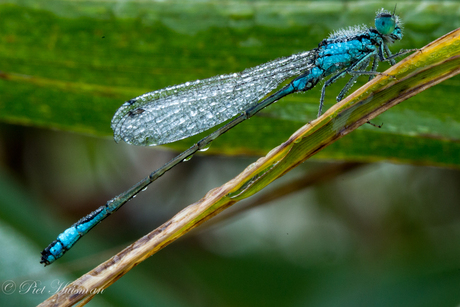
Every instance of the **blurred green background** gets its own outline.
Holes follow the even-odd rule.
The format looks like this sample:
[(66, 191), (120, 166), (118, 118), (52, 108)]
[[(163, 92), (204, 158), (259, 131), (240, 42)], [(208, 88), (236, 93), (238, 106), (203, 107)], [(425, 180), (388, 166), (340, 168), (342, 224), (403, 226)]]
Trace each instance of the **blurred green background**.
[[(357, 24), (372, 25), (375, 12), (382, 7), (392, 11), (394, 3), (377, 1), (25, 1), (0, 1), (0, 243), (3, 249), (0, 258), (0, 305), (30, 305), (42, 302), (62, 286), (80, 276), (174, 215), (179, 210), (203, 197), (206, 192), (239, 174), (247, 165), (289, 137), (297, 129), (316, 116), (320, 88), (283, 99), (215, 141), (209, 151), (172, 170), (94, 230), (59, 261), (44, 269), (39, 263), (41, 250), (68, 226), (141, 179), (199, 139), (204, 134), (160, 148), (145, 148), (113, 143), (109, 121), (117, 108), (125, 101), (146, 92), (179, 83), (234, 72), (301, 51), (312, 49), (333, 30)], [(205, 224), (139, 265), (92, 301), (89, 306), (155, 305), (164, 306), (459, 306), (460, 302), (460, 108), (457, 103), (460, 80), (457, 76), (402, 103), (373, 121), (384, 124), (380, 130), (367, 124), (327, 148), (264, 191), (343, 162), (363, 162), (360, 166), (329, 181), (209, 225)], [(397, 12), (405, 23), (405, 38), (390, 49), (419, 48), (460, 26), (460, 1), (406, 1), (398, 3)], [(346, 79), (327, 90), (326, 106), (330, 108)], [(256, 195), (228, 210), (244, 208), (260, 195)]]

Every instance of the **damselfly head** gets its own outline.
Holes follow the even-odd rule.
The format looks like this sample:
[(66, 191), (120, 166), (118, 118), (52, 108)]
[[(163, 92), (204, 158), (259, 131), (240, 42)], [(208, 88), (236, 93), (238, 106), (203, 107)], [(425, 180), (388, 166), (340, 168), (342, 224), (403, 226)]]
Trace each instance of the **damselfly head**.
[(384, 38), (390, 42), (395, 42), (393, 41), (402, 39), (402, 26), (399, 17), (393, 13), (383, 9), (380, 9), (377, 13), (375, 20), (375, 25), (376, 29)]

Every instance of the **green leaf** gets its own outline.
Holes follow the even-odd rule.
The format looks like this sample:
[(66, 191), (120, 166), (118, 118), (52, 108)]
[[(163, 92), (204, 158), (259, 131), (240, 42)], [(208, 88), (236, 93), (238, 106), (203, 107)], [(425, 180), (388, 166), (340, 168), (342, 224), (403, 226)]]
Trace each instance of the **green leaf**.
[[(11, 1), (0, 6), (0, 93), (0, 120), (11, 123), (57, 129), (105, 137), (111, 137), (110, 121), (115, 111), (124, 101), (149, 91), (184, 82), (242, 70), (278, 57), (313, 48), (334, 29), (363, 23), (372, 25), (376, 9), (389, 6), (386, 2), (361, 3), (349, 6), (331, 2), (281, 2), (277, 1), (251, 2), (238, 1), (218, 3), (205, 1), (194, 2), (122, 2), (115, 4), (104, 1), (81, 2), (73, 1)], [(460, 83), (458, 76), (387, 112), (374, 121), (379, 124), (385, 123), (381, 129), (365, 126), (318, 154), (316, 158), (367, 161), (389, 160), (410, 163), (459, 167), (459, 161), (452, 153), (458, 152), (458, 137), (460, 133), (460, 109), (456, 102), (456, 88)], [(302, 124), (315, 118), (319, 97), (319, 88), (303, 94), (287, 97), (258, 116), (237, 127), (214, 143), (209, 152), (231, 154), (263, 154), (284, 140)], [(449, 2), (432, 5), (412, 3), (398, 5), (398, 11), (405, 25), (405, 37), (391, 48), (394, 52), (402, 48), (417, 48), (459, 26), (457, 13), (460, 3)], [(333, 104), (343, 82), (327, 89), (326, 108)], [(182, 150), (201, 138), (203, 134), (170, 145), (173, 149)]]

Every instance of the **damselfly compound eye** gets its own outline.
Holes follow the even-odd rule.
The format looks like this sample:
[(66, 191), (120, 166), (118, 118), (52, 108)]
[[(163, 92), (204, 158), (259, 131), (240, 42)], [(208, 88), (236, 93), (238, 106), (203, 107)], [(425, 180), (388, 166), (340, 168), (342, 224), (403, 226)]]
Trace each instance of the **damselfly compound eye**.
[(396, 26), (396, 21), (394, 15), (386, 14), (380, 14), (376, 17), (375, 22), (375, 26), (378, 32), (384, 35), (388, 35), (392, 33), (395, 30)]

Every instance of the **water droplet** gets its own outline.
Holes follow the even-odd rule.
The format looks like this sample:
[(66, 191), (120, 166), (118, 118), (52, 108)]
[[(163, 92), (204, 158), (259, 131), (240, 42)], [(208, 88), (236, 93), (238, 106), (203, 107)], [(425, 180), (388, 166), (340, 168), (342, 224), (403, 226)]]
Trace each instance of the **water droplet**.
[(184, 159), (183, 158), (183, 162), (186, 162), (192, 159), (193, 155), (191, 155), (189, 156)]
[(199, 151), (204, 152), (208, 150), (211, 146), (211, 143), (208, 144), (204, 147), (199, 150)]

